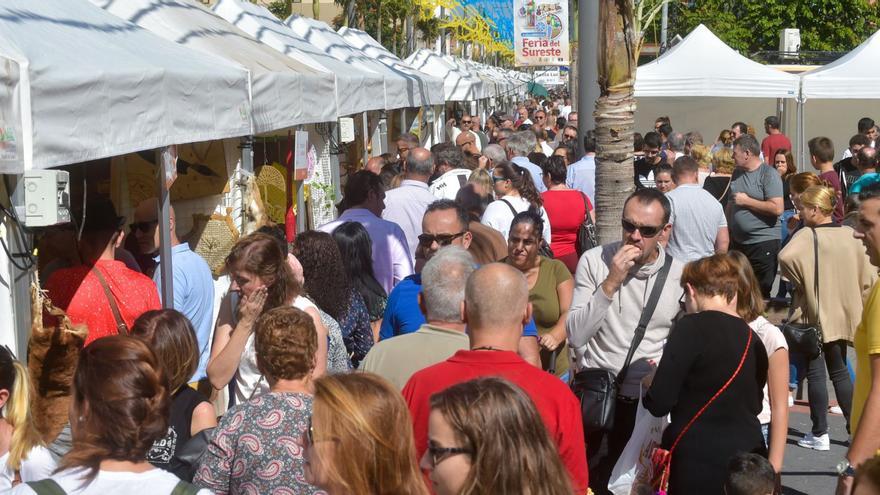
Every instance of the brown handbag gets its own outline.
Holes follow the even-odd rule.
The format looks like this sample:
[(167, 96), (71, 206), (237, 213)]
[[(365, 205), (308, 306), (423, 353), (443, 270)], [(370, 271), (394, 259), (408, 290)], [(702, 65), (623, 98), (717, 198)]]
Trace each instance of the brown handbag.
[(102, 287), (110, 305), (116, 323), (118, 334), (123, 335), (128, 335), (129, 331), (127, 325), (122, 317), (115, 298), (101, 272), (94, 264), (91, 269), (92, 273), (94, 273)]

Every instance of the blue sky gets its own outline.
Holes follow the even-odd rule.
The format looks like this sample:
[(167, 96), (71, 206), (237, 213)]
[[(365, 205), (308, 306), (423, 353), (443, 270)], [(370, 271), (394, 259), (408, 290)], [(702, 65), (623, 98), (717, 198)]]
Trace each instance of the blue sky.
[(490, 19), (495, 23), (500, 39), (507, 42), (512, 45), (513, 37), (513, 19), (512, 14), (513, 4), (513, 0), (459, 0), (462, 5), (471, 6), (482, 12), (486, 18)]

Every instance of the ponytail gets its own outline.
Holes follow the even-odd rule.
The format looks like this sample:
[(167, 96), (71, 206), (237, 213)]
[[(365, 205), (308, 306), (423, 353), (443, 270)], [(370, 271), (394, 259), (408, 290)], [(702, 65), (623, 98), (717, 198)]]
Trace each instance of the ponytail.
[(4, 417), (13, 429), (10, 445), (8, 465), (13, 471), (20, 470), (22, 461), (26, 459), (28, 454), (33, 447), (43, 444), (42, 439), (34, 424), (30, 409), (30, 405), (32, 397), (31, 385), (27, 369), (18, 360), (12, 360), (12, 368), (15, 375), (12, 387), (9, 391), (9, 398), (4, 408)]
[(512, 164), (515, 171), (520, 174), (521, 180), (513, 183), (522, 198), (526, 199), (530, 204), (532, 210), (536, 211), (540, 211), (543, 205), (542, 197), (538, 191), (531, 174), (527, 169), (516, 164)]

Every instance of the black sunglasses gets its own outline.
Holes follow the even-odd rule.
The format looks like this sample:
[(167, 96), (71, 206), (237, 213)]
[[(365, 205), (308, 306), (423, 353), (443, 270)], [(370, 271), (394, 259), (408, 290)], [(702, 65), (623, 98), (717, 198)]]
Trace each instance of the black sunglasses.
[(454, 240), (464, 235), (467, 232), (465, 231), (454, 234), (437, 234), (439, 235), (422, 234), (418, 236), (418, 240), (421, 245), (427, 247), (431, 246), (435, 242), (441, 247), (450, 245)]
[(681, 312), (687, 312), (686, 307), (686, 299), (687, 293), (686, 291), (682, 293), (682, 295), (679, 300), (679, 304)]
[(429, 446), (428, 448), (428, 452), (430, 456), (432, 467), (438, 465), (439, 463), (453, 455), (464, 454), (473, 454), (472, 450), (464, 448), (456, 447), (444, 448)]
[(132, 232), (136, 231), (147, 232), (151, 229), (158, 224), (158, 219), (157, 221), (137, 222), (129, 224), (129, 227)]
[(664, 226), (638, 226), (624, 219), (622, 222), (622, 226), (624, 230), (628, 233), (632, 233), (638, 230), (641, 236), (646, 238), (650, 238), (654, 237), (660, 233)]

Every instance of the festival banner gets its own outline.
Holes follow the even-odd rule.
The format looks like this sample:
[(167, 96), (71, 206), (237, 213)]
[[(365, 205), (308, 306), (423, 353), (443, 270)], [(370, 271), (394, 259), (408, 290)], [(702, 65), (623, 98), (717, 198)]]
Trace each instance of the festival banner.
[(515, 65), (519, 67), (550, 66), (566, 66), (570, 64), (568, 19), (568, 0), (513, 0)]

